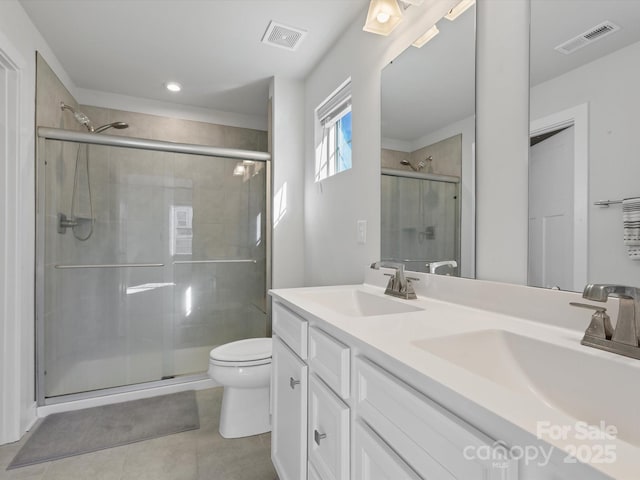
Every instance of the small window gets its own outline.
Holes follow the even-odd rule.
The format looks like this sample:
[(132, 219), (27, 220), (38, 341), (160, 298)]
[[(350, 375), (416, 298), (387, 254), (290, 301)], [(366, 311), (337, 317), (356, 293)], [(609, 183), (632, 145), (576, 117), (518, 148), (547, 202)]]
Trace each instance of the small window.
[(315, 181), (319, 181), (343, 171), (350, 169), (352, 165), (352, 133), (351, 110), (351, 85), (350, 80), (317, 108), (316, 113), (317, 120), (316, 125), (316, 158)]

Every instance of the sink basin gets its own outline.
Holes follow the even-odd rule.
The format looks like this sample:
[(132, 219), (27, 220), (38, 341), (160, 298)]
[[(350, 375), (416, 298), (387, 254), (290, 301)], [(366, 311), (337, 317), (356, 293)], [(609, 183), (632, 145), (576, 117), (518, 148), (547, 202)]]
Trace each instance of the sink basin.
[(608, 426), (615, 426), (618, 431), (617, 438), (640, 447), (640, 387), (638, 381), (640, 370), (630, 365), (605, 358), (501, 330), (482, 330), (468, 333), (414, 341), (415, 346), (493, 382), (517, 392), (533, 395), (546, 404), (564, 412), (577, 420), (601, 427), (603, 422)]
[(308, 299), (325, 307), (343, 315), (357, 317), (385, 315), (405, 313), (419, 311), (423, 309), (405, 302), (411, 302), (411, 300), (400, 300), (389, 297), (384, 297), (371, 294), (355, 289), (337, 289), (330, 290), (307, 292), (302, 294)]

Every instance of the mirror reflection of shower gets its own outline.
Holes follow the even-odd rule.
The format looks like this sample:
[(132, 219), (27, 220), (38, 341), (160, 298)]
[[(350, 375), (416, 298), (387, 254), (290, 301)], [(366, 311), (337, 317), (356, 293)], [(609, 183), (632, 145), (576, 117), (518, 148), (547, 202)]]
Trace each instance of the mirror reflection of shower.
[[(92, 236), (94, 222), (89, 165), (89, 148), (88, 144), (79, 144), (77, 149), (76, 156), (70, 215), (68, 216), (63, 213), (58, 213), (58, 233), (62, 234), (66, 233), (66, 228), (71, 228), (75, 238), (81, 241), (86, 241)], [(124, 122), (114, 122), (100, 126), (95, 128), (89, 117), (85, 114), (62, 102), (61, 101), (60, 107), (63, 111), (67, 110), (71, 112), (78, 123), (86, 128), (89, 133), (101, 133), (111, 128), (120, 129), (125, 129), (130, 126)], [(79, 191), (81, 183), (81, 168), (84, 168), (86, 179), (89, 213), (89, 217), (76, 216), (76, 210), (78, 207), (76, 199), (79, 195)]]
[(416, 167), (408, 159), (404, 159), (399, 162), (403, 165), (411, 167), (412, 170), (418, 172), (422, 170), (423, 168), (427, 167), (426, 172), (431, 174), (432, 170), (431, 163), (433, 159), (431, 155), (420, 161)]

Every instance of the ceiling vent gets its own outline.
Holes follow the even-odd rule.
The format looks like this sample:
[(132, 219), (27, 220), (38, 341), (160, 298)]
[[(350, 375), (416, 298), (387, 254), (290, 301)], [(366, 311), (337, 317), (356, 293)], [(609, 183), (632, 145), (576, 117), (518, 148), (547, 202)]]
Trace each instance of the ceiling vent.
[(306, 35), (307, 31), (275, 22), (271, 21), (262, 39), (262, 43), (293, 51), (297, 49), (303, 39)]
[(570, 54), (581, 48), (586, 46), (610, 34), (620, 30), (619, 26), (609, 21), (606, 21), (575, 37), (554, 48), (556, 50), (564, 54)]

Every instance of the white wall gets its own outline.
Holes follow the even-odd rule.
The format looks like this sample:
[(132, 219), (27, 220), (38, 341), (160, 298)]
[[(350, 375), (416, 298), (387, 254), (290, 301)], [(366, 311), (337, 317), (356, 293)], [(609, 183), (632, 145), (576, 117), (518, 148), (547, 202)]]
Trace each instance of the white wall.
[[(357, 283), (363, 281), (363, 268), (380, 257), (380, 74), (383, 67), (430, 27), (458, 2), (454, 0), (426, 0), (421, 6), (411, 7), (405, 11), (403, 22), (389, 37), (382, 37), (361, 31), (366, 15), (366, 8), (345, 32), (306, 80), (305, 114), (305, 284), (310, 285)], [(315, 184), (314, 179), (314, 109), (350, 76), (352, 83), (352, 138), (353, 168)], [(357, 244), (356, 225), (357, 220), (367, 220), (367, 244)]]
[(636, 93), (640, 82), (640, 42), (531, 88), (531, 116), (533, 120), (588, 102), (589, 106), (589, 236), (588, 282), (638, 285), (640, 276), (640, 262), (629, 259), (622, 241), (622, 209), (620, 205), (604, 208), (593, 205), (594, 201), (640, 196), (640, 165), (637, 138), (640, 131), (640, 96)]
[(527, 266), (528, 141), (529, 119), (528, 109), (529, 81), (529, 25), (530, 9), (529, 0), (479, 0), (477, 11), (476, 112), (477, 123), (476, 164), (476, 276), (480, 279), (526, 284)]
[[(35, 421), (34, 309), (34, 298), (35, 190), (34, 126), (35, 106), (35, 50), (43, 53), (62, 80), (73, 88), (71, 82), (42, 37), (30, 21), (17, 0), (2, 0), (0, 4), (0, 49), (19, 65), (19, 95), (18, 102), (20, 138), (16, 163), (9, 170), (13, 172), (13, 187), (0, 197), (0, 209), (13, 213), (3, 227), (5, 249), (1, 253), (0, 265), (7, 266), (16, 263), (16, 267), (3, 271), (6, 283), (3, 292), (7, 303), (1, 311), (0, 328), (4, 341), (12, 344), (12, 349), (0, 349), (0, 364), (11, 366), (14, 372), (10, 385), (4, 384), (0, 393), (0, 406), (5, 414), (0, 417), (3, 422), (0, 426), (0, 443), (14, 441)], [(13, 338), (6, 338), (7, 333)]]
[(272, 284), (273, 288), (295, 287), (304, 285), (304, 177), (304, 90), (302, 81), (274, 77), (270, 87), (273, 109), (273, 136), (272, 140), (273, 172), (273, 241)]

